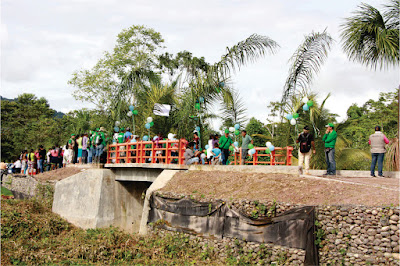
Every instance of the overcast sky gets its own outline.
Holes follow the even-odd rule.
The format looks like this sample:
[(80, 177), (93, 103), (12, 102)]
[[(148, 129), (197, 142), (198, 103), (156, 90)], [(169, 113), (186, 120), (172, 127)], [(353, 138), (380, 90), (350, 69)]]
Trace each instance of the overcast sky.
[[(281, 47), (275, 55), (269, 55), (253, 64), (244, 67), (233, 78), (233, 84), (240, 92), (245, 101), (249, 118), (254, 116), (264, 122), (269, 112), (267, 106), (270, 101), (276, 101), (280, 99), (289, 68), (288, 60), (307, 34), (327, 28), (328, 33), (335, 39), (335, 43), (325, 63), (310, 88), (319, 94), (320, 98), (332, 93), (326, 105), (329, 110), (340, 115), (339, 120), (346, 119), (346, 109), (353, 103), (362, 104), (370, 98), (377, 99), (379, 92), (393, 91), (399, 84), (398, 68), (384, 71), (375, 71), (355, 63), (350, 62), (340, 48), (339, 26), (362, 1), (348, 0), (289, 0), (279, 1), (265, 0), (253, 1), (249, 0), (225, 1), (208, 0), (198, 1), (186, 1), (86, 0), (1, 0), (1, 96), (9, 98), (14, 98), (23, 93), (33, 93), (38, 96), (48, 98), (51, 108), (64, 112), (91, 106), (73, 99), (71, 92), (75, 89), (66, 84), (75, 70), (93, 67), (104, 51), (111, 50), (115, 44), (116, 36), (122, 29), (135, 25), (145, 25), (159, 31), (165, 40), (165, 50), (173, 54), (186, 49), (199, 57), (204, 56), (208, 62), (213, 63), (219, 60), (227, 46), (231, 46), (254, 33), (267, 36), (278, 42)], [(366, 2), (380, 9), (383, 1), (373, 0), (366, 0)]]

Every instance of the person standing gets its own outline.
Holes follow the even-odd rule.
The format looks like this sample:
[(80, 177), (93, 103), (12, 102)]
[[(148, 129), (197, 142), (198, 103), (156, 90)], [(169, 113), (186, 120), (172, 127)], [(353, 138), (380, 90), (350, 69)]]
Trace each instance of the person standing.
[(34, 173), (35, 156), (34, 150), (32, 148), (29, 154), (28, 152), (28, 175), (33, 175)]
[(327, 127), (325, 134), (322, 139), (325, 145), (325, 155), (327, 166), (327, 171), (325, 175), (336, 175), (336, 171), (335, 152), (335, 147), (337, 136), (337, 134), (332, 123), (327, 123), (329, 124), (325, 126)]
[[(303, 132), (299, 134), (298, 138), (295, 143), (299, 143), (298, 159), (299, 163), (298, 162), (299, 170), (302, 174), (303, 173), (302, 168), (303, 170), (303, 160), (305, 164), (305, 170), (304, 174), (309, 174), (309, 167), (311, 155), (311, 151), (314, 155), (316, 153), (315, 146), (314, 138), (312, 134), (310, 133), (308, 125), (303, 128)], [(312, 147), (312, 152), (311, 150)]]
[(88, 155), (88, 151), (89, 141), (88, 134), (86, 133), (84, 133), (82, 139), (82, 163), (85, 164), (87, 163)]
[(76, 141), (78, 148), (77, 162), (80, 164), (82, 164), (82, 154), (83, 144), (83, 140), (82, 135), (79, 135), (78, 133)]
[(245, 164), (245, 160), (249, 150), (248, 146), (250, 143), (253, 144), (253, 141), (250, 135), (248, 135), (246, 130), (242, 130), (242, 148), (241, 161), (241, 165), (243, 165)]
[(371, 153), (372, 157), (371, 166), (371, 176), (375, 178), (375, 169), (377, 161), (378, 163), (378, 176), (380, 177), (384, 177), (383, 174), (383, 165), (384, 155), (386, 151), (385, 146), (385, 145), (389, 143), (389, 141), (387, 137), (381, 132), (381, 127), (379, 126), (375, 126), (375, 133), (371, 135), (370, 134), (369, 140), (368, 142), (371, 147)]
[(43, 146), (44, 145), (40, 145), (39, 148), (39, 153), (38, 166), (40, 173), (43, 173), (44, 169), (43, 167), (45, 158), (46, 158), (46, 151)]
[(229, 148), (231, 146), (233, 146), (233, 140), (230, 138), (229, 133), (229, 129), (225, 129), (225, 134), (219, 138), (219, 146), (222, 151), (222, 165), (226, 165), (230, 153)]

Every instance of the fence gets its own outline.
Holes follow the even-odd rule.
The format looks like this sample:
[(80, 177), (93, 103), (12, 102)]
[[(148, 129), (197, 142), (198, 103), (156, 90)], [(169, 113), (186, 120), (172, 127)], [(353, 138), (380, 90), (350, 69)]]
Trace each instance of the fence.
[[(184, 165), (184, 153), (188, 142), (184, 139), (178, 140), (164, 140), (156, 142), (150, 141), (141, 141), (130, 143), (121, 143), (108, 145), (107, 162), (108, 164), (117, 163), (152, 163), (175, 164)], [(291, 165), (291, 160), (293, 147), (285, 147), (283, 148), (277, 147), (269, 154), (262, 153), (268, 148), (260, 147), (255, 147), (256, 153), (247, 161), (244, 163), (255, 165), (265, 164), (274, 165)], [(240, 165), (240, 153), (233, 153), (233, 165)]]

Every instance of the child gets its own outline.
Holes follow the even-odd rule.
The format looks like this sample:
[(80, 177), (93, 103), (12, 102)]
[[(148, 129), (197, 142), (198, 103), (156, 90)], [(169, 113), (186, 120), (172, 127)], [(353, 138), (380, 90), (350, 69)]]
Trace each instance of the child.
[(219, 144), (217, 143), (215, 143), (215, 147), (211, 152), (213, 156), (212, 161), (212, 165), (216, 165), (221, 163), (221, 150), (219, 148)]

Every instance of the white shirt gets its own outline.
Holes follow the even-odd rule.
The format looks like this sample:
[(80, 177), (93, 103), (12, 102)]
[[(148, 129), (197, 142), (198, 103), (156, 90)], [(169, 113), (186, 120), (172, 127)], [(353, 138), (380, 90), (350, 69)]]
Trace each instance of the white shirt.
[(13, 165), (14, 165), (14, 168), (22, 168), (22, 164), (20, 160), (16, 160), (18, 161), (15, 161)]

